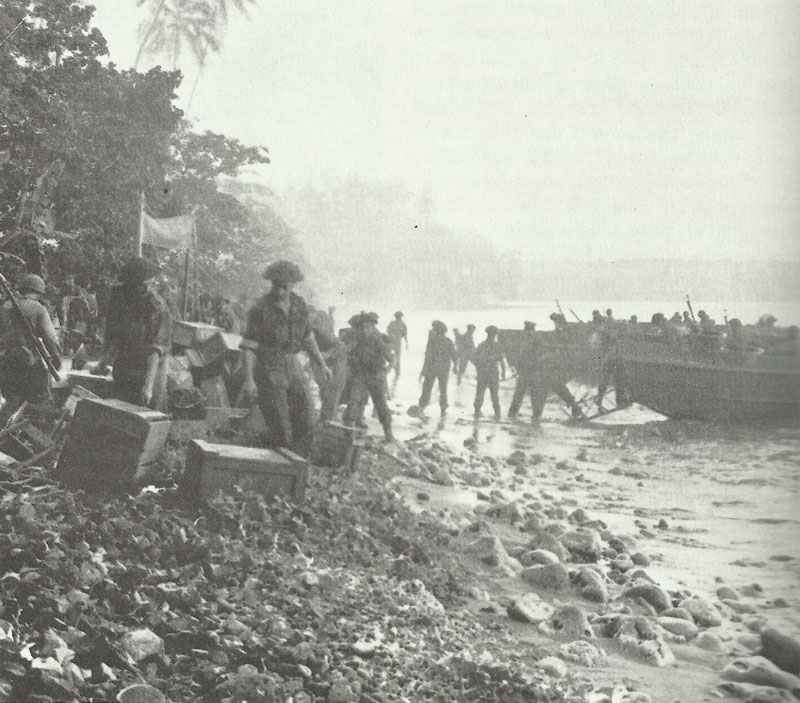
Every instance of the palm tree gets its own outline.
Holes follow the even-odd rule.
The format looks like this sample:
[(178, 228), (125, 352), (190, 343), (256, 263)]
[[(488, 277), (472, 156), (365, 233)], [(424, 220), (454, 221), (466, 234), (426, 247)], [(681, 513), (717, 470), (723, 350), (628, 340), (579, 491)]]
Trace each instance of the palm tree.
[(146, 6), (150, 7), (150, 17), (139, 25), (140, 43), (135, 62), (136, 68), (144, 54), (167, 56), (173, 70), (177, 68), (184, 46), (187, 46), (201, 72), (209, 53), (218, 53), (221, 48), (222, 38), (228, 20), (230, 7), (246, 14), (246, 5), (254, 4), (256, 0), (136, 0), (138, 7)]

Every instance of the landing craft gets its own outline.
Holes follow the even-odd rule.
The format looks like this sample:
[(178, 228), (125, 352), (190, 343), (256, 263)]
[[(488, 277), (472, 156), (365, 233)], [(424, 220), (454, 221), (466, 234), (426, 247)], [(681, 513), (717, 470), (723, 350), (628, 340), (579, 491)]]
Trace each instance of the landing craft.
[[(618, 324), (610, 359), (620, 362), (629, 399), (669, 417), (715, 421), (753, 421), (800, 418), (800, 354), (780, 352), (778, 346), (787, 334), (785, 330), (757, 340), (764, 347), (742, 351), (730, 351), (723, 348), (724, 335), (693, 334), (668, 342), (653, 325), (641, 324), (632, 327)], [(539, 364), (560, 381), (576, 381), (597, 386), (604, 360), (596, 328), (591, 324), (571, 323), (560, 331), (538, 331), (534, 333), (540, 344)], [(512, 367), (519, 358), (523, 330), (500, 330), (499, 340)]]

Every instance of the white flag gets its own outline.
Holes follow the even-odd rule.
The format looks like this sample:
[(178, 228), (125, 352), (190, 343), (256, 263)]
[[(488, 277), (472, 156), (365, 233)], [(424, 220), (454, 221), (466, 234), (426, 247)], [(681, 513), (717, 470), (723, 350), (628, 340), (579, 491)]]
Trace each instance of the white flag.
[(141, 220), (142, 236), (142, 242), (153, 246), (172, 250), (187, 249), (193, 249), (195, 244), (194, 240), (195, 224), (193, 215), (185, 215), (169, 218), (153, 218), (143, 211)]

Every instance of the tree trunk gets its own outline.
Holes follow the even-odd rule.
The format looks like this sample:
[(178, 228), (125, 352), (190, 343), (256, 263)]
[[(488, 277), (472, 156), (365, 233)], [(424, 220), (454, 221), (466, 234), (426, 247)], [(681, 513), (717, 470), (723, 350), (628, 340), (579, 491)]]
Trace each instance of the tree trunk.
[(161, 0), (153, 16), (153, 20), (147, 30), (137, 52), (134, 64), (134, 70), (138, 69), (138, 66), (143, 54), (145, 48), (159, 19), (167, 0)]

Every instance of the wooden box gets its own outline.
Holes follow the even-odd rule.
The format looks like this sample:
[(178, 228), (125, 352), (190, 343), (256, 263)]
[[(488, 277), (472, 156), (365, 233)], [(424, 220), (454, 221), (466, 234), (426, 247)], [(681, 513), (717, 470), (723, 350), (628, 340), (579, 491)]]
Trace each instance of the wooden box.
[(194, 440), (190, 443), (181, 489), (191, 498), (211, 499), (220, 491), (230, 491), (237, 487), (247, 490), (254, 490), (269, 496), (280, 494), (296, 502), (301, 502), (304, 497), (307, 478), (307, 463), (303, 458), (286, 449), (269, 449), (209, 443), (203, 440)]
[(163, 448), (170, 430), (170, 420), (162, 413), (115, 399), (83, 399), (78, 402), (58, 464), (58, 478), (67, 485), (88, 490), (125, 490), (146, 480), (152, 472), (157, 458)]
[(361, 433), (355, 428), (332, 422), (326, 422), (315, 438), (313, 454), (314, 463), (321, 466), (337, 467), (346, 467), (351, 470), (356, 469), (362, 445), (359, 439)]
[(240, 352), (239, 346), (242, 340), (240, 335), (222, 332), (218, 332), (202, 343), (199, 350), (204, 366), (208, 366), (224, 357), (234, 363)]
[(103, 376), (95, 375), (87, 371), (70, 371), (67, 376), (70, 387), (80, 386), (101, 398), (105, 398), (110, 397), (113, 393), (113, 380), (111, 376)]
[(209, 338), (222, 331), (219, 327), (203, 323), (177, 320), (173, 322), (172, 335), (172, 342), (175, 346), (192, 348), (197, 347)]

